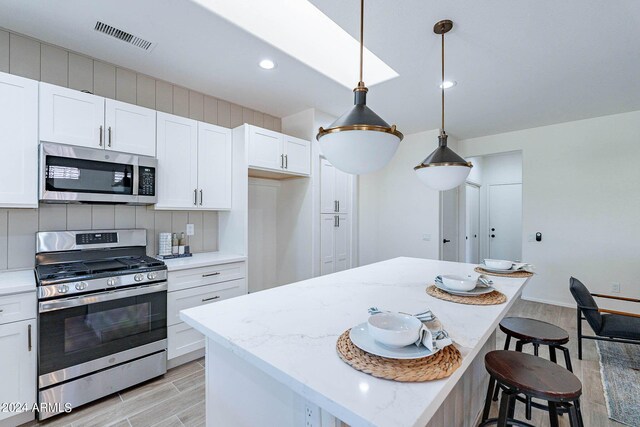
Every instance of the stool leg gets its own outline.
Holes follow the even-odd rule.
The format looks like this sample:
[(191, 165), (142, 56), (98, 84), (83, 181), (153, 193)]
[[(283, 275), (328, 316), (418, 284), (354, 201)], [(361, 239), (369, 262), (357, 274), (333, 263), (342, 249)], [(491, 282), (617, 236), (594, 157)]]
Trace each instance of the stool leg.
[[(492, 377), (490, 376), (487, 394), (486, 396), (482, 419), (483, 422), (487, 420), (489, 416), (492, 399), (493, 391), (494, 393), (494, 388), (496, 385), (496, 380)], [(496, 400), (498, 399), (494, 399), (492, 400)]]
[(573, 403), (576, 409), (577, 416), (578, 422), (578, 427), (584, 427), (584, 424), (580, 407), (580, 403), (579, 399), (574, 402)]
[(573, 427), (579, 427), (581, 426), (580, 422), (578, 418), (577, 411), (575, 405), (571, 405), (569, 406), (570, 426)]
[(532, 414), (532, 412), (531, 397), (527, 396), (526, 399), (525, 416), (527, 420), (531, 420)]
[(504, 350), (509, 350), (510, 343), (511, 339), (511, 335), (507, 335), (505, 341)]
[(582, 313), (580, 308), (578, 308), (577, 311), (577, 327), (578, 349), (578, 356), (579, 360), (582, 360), (582, 320), (581, 322), (582, 317)]
[(573, 372), (569, 349), (565, 347), (561, 347), (562, 350), (564, 355), (565, 363), (567, 369), (571, 372)]
[(556, 351), (556, 347), (554, 346), (549, 346), (549, 351), (550, 361), (557, 363)]
[(496, 426), (499, 427), (507, 427), (508, 411), (509, 406), (511, 401), (513, 397), (512, 393), (506, 390), (502, 392), (502, 397), (500, 403), (499, 413), (498, 420)]
[(510, 399), (509, 402), (508, 413), (508, 417), (509, 419), (513, 419), (515, 415), (515, 406), (517, 402), (515, 393)]
[(523, 343), (520, 339), (518, 342), (517, 340), (516, 347), (516, 351), (518, 352), (522, 352), (523, 344)]
[(548, 402), (548, 408), (550, 424), (550, 427), (559, 427), (558, 414), (557, 415), (556, 403), (554, 402)]
[(539, 356), (539, 344), (535, 343), (533, 343), (534, 349), (534, 354), (535, 356)]

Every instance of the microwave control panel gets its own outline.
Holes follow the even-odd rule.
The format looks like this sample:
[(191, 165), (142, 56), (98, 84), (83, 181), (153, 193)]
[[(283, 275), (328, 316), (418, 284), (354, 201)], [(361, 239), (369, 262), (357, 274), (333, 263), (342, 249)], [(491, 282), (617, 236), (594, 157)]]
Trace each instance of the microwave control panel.
[(143, 166), (139, 166), (139, 181), (138, 196), (155, 196), (155, 190), (156, 172), (155, 168), (151, 167)]

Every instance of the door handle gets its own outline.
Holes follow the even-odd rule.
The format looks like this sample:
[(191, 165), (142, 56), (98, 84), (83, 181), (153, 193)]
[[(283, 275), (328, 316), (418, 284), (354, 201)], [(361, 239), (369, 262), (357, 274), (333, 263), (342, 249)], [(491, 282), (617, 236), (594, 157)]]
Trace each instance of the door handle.
[(284, 166), (284, 154), (281, 154), (281, 167), (283, 170)]
[(102, 147), (103, 143), (103, 125), (99, 126), (99, 146)]
[(194, 189), (194, 203), (192, 204), (197, 205), (197, 189)]
[(206, 277), (214, 276), (222, 274), (219, 272), (215, 272), (213, 273), (203, 274), (202, 276), (203, 278)]
[(204, 298), (203, 297), (202, 302), (205, 302), (215, 300), (220, 298), (220, 296), (215, 296), (213, 297), (208, 298)]
[(338, 215), (337, 218), (337, 226), (340, 227), (340, 219)]
[(340, 201), (338, 199), (337, 204), (337, 211), (340, 212), (340, 203), (339, 205)]
[(111, 147), (112, 143), (112, 129), (110, 125), (108, 128), (108, 147)]
[(465, 240), (468, 240), (468, 236), (465, 236)]
[(32, 350), (32, 326), (30, 323), (28, 326), (28, 351), (31, 352)]
[(444, 243), (448, 243), (451, 241), (447, 239), (443, 239), (443, 245)]
[(491, 228), (491, 231), (495, 231), (495, 228)]
[(203, 204), (203, 191), (204, 190), (200, 189), (200, 206), (204, 205)]
[(338, 227), (338, 216), (336, 216), (338, 215), (334, 216), (334, 227)]
[(286, 155), (284, 156), (285, 162), (285, 169), (288, 169), (288, 155)]
[(338, 208), (337, 205), (338, 201), (336, 200), (334, 200), (334, 212), (338, 212)]

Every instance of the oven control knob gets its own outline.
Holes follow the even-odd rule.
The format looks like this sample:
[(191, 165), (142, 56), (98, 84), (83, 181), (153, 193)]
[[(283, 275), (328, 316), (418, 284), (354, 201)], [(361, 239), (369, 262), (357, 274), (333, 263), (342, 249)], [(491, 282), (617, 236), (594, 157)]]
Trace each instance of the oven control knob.
[(81, 291), (87, 288), (87, 283), (85, 282), (79, 282), (75, 284), (75, 286), (76, 290)]
[(144, 279), (144, 275), (140, 273), (139, 273), (135, 275), (134, 278), (135, 281), (138, 282), (142, 281)]
[(147, 274), (147, 278), (150, 280), (152, 280), (156, 279), (157, 275), (157, 273), (155, 272), (151, 272)]
[(63, 284), (61, 286), (60, 284), (57, 288), (58, 293), (63, 293), (61, 294), (67, 293), (69, 289), (68, 286), (69, 285)]
[(107, 281), (107, 285), (110, 286), (115, 286), (116, 284), (116, 279), (114, 278), (109, 278)]

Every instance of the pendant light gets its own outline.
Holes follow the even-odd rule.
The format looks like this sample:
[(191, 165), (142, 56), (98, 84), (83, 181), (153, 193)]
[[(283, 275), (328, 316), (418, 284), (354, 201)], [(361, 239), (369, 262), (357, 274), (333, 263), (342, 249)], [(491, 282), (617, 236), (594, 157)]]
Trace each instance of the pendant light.
[(360, 66), (359, 83), (354, 90), (354, 107), (335, 121), (326, 129), (320, 127), (316, 138), (319, 142), (322, 153), (336, 168), (351, 174), (363, 174), (373, 172), (382, 168), (389, 162), (397, 150), (399, 143), (403, 138), (402, 133), (397, 130), (395, 125), (391, 126), (366, 106), (366, 95), (368, 90), (363, 81), (363, 37), (364, 15), (364, 0), (361, 0), (360, 25)]
[(434, 25), (434, 33), (441, 35), (441, 68), (442, 72), (441, 91), (441, 126), (438, 147), (420, 164), (414, 168), (418, 176), (424, 184), (436, 190), (441, 191), (452, 189), (464, 183), (473, 165), (455, 153), (454, 151), (447, 147), (447, 136), (445, 129), (444, 113), (445, 89), (444, 85), (445, 79), (445, 48), (444, 35), (452, 29), (453, 25), (452, 21), (448, 20), (442, 20)]

